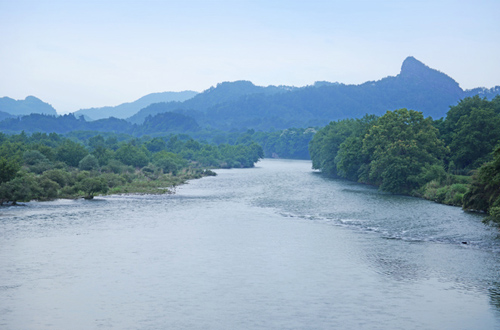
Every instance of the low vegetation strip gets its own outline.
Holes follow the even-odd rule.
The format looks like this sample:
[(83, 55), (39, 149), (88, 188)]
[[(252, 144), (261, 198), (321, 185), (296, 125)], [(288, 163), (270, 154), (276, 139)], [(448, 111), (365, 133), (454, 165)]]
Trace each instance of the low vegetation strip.
[(157, 194), (172, 192), (175, 186), (185, 183), (187, 180), (215, 174), (210, 168), (252, 167), (263, 155), (262, 147), (252, 142), (245, 144), (217, 146), (199, 142), (186, 137), (173, 136), (166, 138), (131, 138), (120, 142), (115, 135), (105, 138), (99, 135), (90, 137), (81, 144), (57, 134), (34, 133), (29, 136), (24, 133), (8, 136), (0, 133), (0, 204), (13, 204), (33, 200), (50, 200), (60, 198), (85, 198), (90, 199), (99, 194), (111, 194), (134, 193)]

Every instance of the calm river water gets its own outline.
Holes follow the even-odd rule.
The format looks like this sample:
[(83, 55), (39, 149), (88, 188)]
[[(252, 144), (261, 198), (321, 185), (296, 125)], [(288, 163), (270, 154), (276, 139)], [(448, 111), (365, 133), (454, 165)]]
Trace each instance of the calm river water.
[(217, 170), (218, 176), (200, 179), (178, 188), (175, 195), (151, 196), (107, 196), (92, 200), (61, 200), (0, 209), (0, 329), (337, 329), (500, 329), (500, 239), (498, 230), (482, 224), (480, 216), (465, 213), (459, 208), (445, 206), (414, 198), (384, 194), (373, 188), (345, 181), (328, 179), (313, 171), (309, 161), (263, 160), (253, 169)]

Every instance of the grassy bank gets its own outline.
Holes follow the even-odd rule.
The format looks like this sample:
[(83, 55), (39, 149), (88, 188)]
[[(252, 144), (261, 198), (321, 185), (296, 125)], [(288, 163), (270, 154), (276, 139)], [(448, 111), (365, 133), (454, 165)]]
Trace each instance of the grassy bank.
[(472, 177), (468, 176), (447, 174), (443, 179), (432, 180), (413, 193), (412, 195), (443, 204), (463, 207), (463, 198), (469, 189)]

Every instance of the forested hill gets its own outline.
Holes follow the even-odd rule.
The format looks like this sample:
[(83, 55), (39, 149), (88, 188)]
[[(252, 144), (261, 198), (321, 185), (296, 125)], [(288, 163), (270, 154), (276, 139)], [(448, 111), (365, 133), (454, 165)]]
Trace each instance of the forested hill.
[(359, 85), (348, 85), (342, 84), (305, 87), (285, 94), (267, 95), (252, 95), (243, 97), (234, 103), (219, 104), (209, 109), (202, 118), (194, 116), (202, 126), (207, 124), (222, 129), (227, 129), (231, 127), (249, 127), (266, 130), (273, 127), (279, 129), (290, 127), (324, 126), (331, 121), (348, 118), (360, 118), (366, 114), (382, 115), (388, 110), (398, 109), (404, 107), (424, 112), (424, 116), (436, 118), (444, 117), (450, 106), (457, 104), (466, 94), (453, 79), (442, 73), (426, 66), (414, 58), (410, 57), (404, 61), (399, 75)]
[[(29, 96), (22, 100), (15, 100), (11, 98), (7, 97), (0, 98), (0, 111), (14, 116), (28, 115), (32, 113), (36, 113), (52, 115), (57, 115), (56, 111), (50, 104), (46, 103), (39, 99), (33, 96)], [(4, 115), (0, 118), (5, 118), (5, 115)]]
[(169, 112), (173, 111), (188, 110), (189, 115), (204, 113), (210, 108), (220, 104), (232, 103), (236, 101), (241, 97), (248, 95), (271, 95), (297, 89), (296, 87), (282, 86), (271, 86), (265, 87), (257, 86), (248, 81), (237, 81), (233, 82), (227, 82), (219, 83), (216, 87), (212, 87), (184, 102), (167, 102), (160, 104), (154, 104), (143, 109), (128, 119), (130, 122), (139, 124), (143, 122), (147, 116), (154, 115), (163, 112)]
[(124, 119), (132, 116), (142, 109), (154, 103), (167, 102), (183, 102), (193, 97), (198, 93), (194, 91), (184, 91), (180, 92), (170, 92), (152, 93), (142, 97), (133, 102), (125, 103), (115, 106), (100, 107), (96, 108), (82, 109), (73, 113), (77, 117), (84, 115), (88, 119), (95, 120), (113, 117), (121, 119)]
[(17, 117), (6, 112), (0, 111), (0, 121), (5, 120), (3, 119), (13, 118)]
[(383, 115), (387, 110), (399, 109), (403, 107), (423, 112), (425, 116), (430, 116), (437, 119), (445, 116), (450, 106), (456, 105), (462, 98), (479, 94), (490, 99), (500, 93), (500, 88), (488, 89), (480, 88), (468, 91), (462, 90), (457, 82), (445, 74), (430, 68), (413, 57), (409, 57), (403, 62), (400, 73), (396, 76), (384, 78), (378, 81), (372, 81), (357, 85), (349, 85), (325, 82), (301, 88), (258, 87), (248, 82), (224, 83), (208, 90), (185, 102), (168, 103), (144, 109), (128, 120), (139, 124), (147, 115), (165, 111), (175, 111), (194, 117), (201, 126), (208, 126), (224, 130), (248, 128), (265, 130), (325, 125), (330, 121), (348, 118), (359, 118), (367, 114)]
[(198, 131), (200, 128), (197, 122), (191, 117), (176, 113), (168, 112), (147, 117), (143, 124), (139, 125), (133, 124), (122, 119), (114, 118), (114, 117), (92, 121), (87, 121), (82, 115), (78, 118), (71, 114), (56, 117), (48, 115), (38, 114), (34, 114), (17, 118), (11, 118), (0, 121), (0, 131), (7, 133), (18, 133), (22, 131), (29, 133), (39, 132), (64, 134), (75, 131), (83, 131), (106, 132), (130, 134), (137, 136), (141, 136), (147, 134), (153, 135), (175, 133), (192, 133)]

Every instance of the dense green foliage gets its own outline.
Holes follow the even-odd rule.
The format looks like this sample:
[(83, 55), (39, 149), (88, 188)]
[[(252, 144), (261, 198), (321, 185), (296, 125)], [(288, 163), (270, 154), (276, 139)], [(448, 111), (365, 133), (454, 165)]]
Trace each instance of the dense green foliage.
[[(327, 126), (317, 132), (310, 144), (309, 148), (311, 157), (313, 164), (313, 168), (320, 169), (326, 174), (334, 176), (338, 175), (358, 181), (358, 171), (361, 164), (359, 158), (365, 157), (360, 151), (362, 147), (362, 139), (359, 138), (364, 136), (376, 117), (374, 116), (366, 116), (361, 119), (348, 119), (332, 122)], [(345, 158), (337, 157), (340, 151)], [(344, 143), (342, 150), (339, 147)], [(352, 149), (355, 154), (350, 154)]]
[(186, 136), (172, 136), (168, 138), (157, 138), (144, 137), (140, 139), (129, 136), (127, 140), (118, 141), (116, 136), (104, 137), (100, 135), (83, 138), (81, 142), (74, 141), (57, 134), (34, 133), (30, 136), (24, 133), (9, 136), (0, 133), (0, 200), (0, 204), (33, 200), (48, 200), (56, 198), (67, 198), (84, 197), (90, 199), (97, 194), (138, 192), (143, 193), (157, 193), (168, 192), (168, 188), (181, 183), (188, 179), (213, 174), (208, 168), (252, 167), (263, 155), (262, 147), (252, 142), (246, 144), (228, 145), (224, 144), (217, 146), (193, 140)]
[(386, 113), (378, 119), (371, 127), (363, 139), (362, 153), (368, 156), (369, 164), (361, 169), (359, 177), (362, 181), (380, 186), (382, 190), (398, 193), (409, 193), (421, 186), (422, 178), (426, 169), (435, 165), (441, 165), (447, 151), (444, 147), (444, 143), (438, 138), (438, 131), (433, 127), (431, 118), (424, 119), (421, 112), (403, 109)]
[(450, 148), (450, 157), (449, 161), (454, 163), (457, 168), (468, 170), (477, 168), (484, 162), (491, 160), (491, 152), (500, 139), (500, 96), (496, 96), (492, 101), (475, 96), (463, 100), (455, 106), (451, 107), (446, 116), (446, 118), (438, 120), (435, 124), (439, 129), (445, 142)]
[[(396, 193), (416, 195), (443, 203), (455, 205), (461, 205), (465, 208), (487, 212), (494, 218), (500, 209), (500, 174), (500, 149), (497, 147), (494, 160), (492, 151), (500, 143), (500, 96), (496, 96), (492, 101), (475, 97), (466, 98), (450, 109), (446, 117), (435, 122), (430, 117), (424, 118), (421, 112), (403, 109), (388, 112), (380, 117), (366, 116), (362, 119), (348, 119), (332, 122), (317, 133), (310, 143), (310, 151), (313, 167), (327, 174), (379, 186), (381, 190)], [(470, 172), (479, 168), (471, 179)]]
[(264, 156), (268, 158), (274, 157), (275, 158), (300, 159), (309, 159), (308, 144), (316, 132), (316, 128), (291, 128), (283, 130), (269, 132), (265, 132), (252, 130), (247, 130), (243, 132), (233, 132), (215, 131), (202, 133), (203, 137), (215, 144), (228, 144), (232, 145), (239, 144), (247, 144), (253, 142), (262, 146), (264, 152)]
[(438, 130), (432, 126), (431, 118), (424, 119), (422, 113), (413, 110), (401, 109), (394, 111), (388, 111), (384, 116), (377, 118), (373, 116), (355, 120), (351, 119), (331, 123), (317, 134), (310, 143), (310, 150), (314, 168), (319, 169), (330, 175), (336, 175), (362, 182), (380, 186), (382, 190), (397, 193), (410, 193), (421, 185), (422, 177), (427, 169), (435, 165), (442, 166), (444, 157), (447, 152), (443, 142), (438, 138)]
[(480, 211), (486, 212), (490, 215), (488, 219), (500, 224), (500, 144), (495, 150), (493, 160), (482, 165), (472, 177), (472, 180), (469, 191), (464, 195), (463, 205), (464, 209)]

